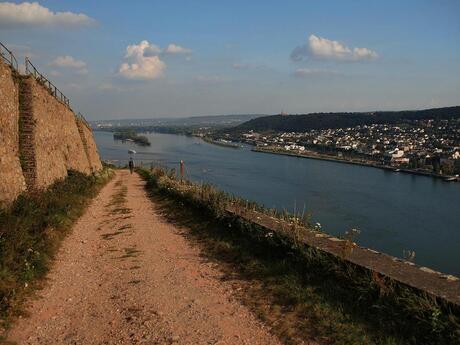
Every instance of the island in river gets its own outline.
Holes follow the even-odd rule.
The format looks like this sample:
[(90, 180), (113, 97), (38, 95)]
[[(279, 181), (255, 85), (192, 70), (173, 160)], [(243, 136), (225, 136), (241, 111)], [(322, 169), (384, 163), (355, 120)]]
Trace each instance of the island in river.
[(144, 146), (150, 146), (151, 144), (147, 137), (142, 135), (139, 135), (136, 131), (127, 129), (128, 130), (117, 131), (119, 132), (114, 132), (113, 137), (116, 140), (127, 141), (131, 141), (139, 145)]

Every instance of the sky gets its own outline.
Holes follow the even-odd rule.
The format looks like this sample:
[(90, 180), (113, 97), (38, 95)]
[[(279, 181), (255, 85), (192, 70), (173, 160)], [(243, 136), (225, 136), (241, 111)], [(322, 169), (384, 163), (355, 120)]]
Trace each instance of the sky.
[(231, 114), (274, 114), (284, 112), (293, 113), (418, 109), (460, 105), (460, 0), (393, 0), (379, 1), (369, 0), (273, 1), (269, 0), (195, 1), (163, 1), (147, 0), (125, 1), (83, 1), (53, 0), (36, 2), (0, 1), (0, 42), (9, 47), (21, 62), (28, 55), (37, 68), (58, 86), (71, 101), (73, 109), (81, 112), (89, 119), (149, 118)]

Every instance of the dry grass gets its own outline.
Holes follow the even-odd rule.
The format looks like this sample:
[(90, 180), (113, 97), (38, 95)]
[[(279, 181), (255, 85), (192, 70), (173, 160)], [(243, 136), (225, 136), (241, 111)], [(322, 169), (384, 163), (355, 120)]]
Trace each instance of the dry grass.
[[(446, 304), (427, 295), (353, 265), (318, 250), (297, 245), (295, 241), (303, 236), (296, 224), (301, 224), (300, 217), (283, 213), (274, 214), (295, 224), (279, 233), (273, 233), (225, 212), (225, 206), (230, 203), (268, 213), (273, 212), (225, 194), (212, 187), (179, 182), (169, 173), (156, 169), (152, 172), (139, 171), (147, 181), (147, 187), (155, 201), (169, 221), (174, 222), (189, 229), (191, 237), (205, 249), (204, 253), (211, 259), (219, 262), (225, 270), (226, 278), (235, 282), (235, 289), (240, 289), (239, 297), (287, 343), (297, 344), (302, 339), (313, 338), (322, 344), (443, 344), (460, 344), (460, 314), (458, 308)], [(343, 255), (352, 250), (353, 234), (349, 236), (350, 246)]]

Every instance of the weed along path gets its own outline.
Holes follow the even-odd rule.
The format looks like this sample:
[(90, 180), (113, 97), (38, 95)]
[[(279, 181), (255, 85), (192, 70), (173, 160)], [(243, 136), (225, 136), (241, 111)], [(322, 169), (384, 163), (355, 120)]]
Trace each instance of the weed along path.
[(29, 316), (18, 319), (9, 333), (8, 340), (22, 344), (245, 344), (279, 344), (278, 340), (269, 333), (267, 328), (233, 297), (231, 286), (220, 280), (222, 274), (215, 266), (200, 256), (200, 250), (184, 237), (181, 229), (163, 220), (146, 194), (143, 180), (136, 174), (131, 175), (126, 171), (117, 171), (115, 177), (93, 201), (83, 217), (75, 225), (72, 234), (65, 239), (44, 287), (30, 303), (27, 308)]

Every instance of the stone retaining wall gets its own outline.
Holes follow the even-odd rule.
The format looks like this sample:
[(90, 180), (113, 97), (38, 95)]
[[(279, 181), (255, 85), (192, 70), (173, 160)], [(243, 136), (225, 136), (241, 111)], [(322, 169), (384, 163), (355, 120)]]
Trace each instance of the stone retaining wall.
[(47, 88), (41, 85), (33, 77), (25, 77), (23, 81), (23, 88), (31, 88), (31, 108), (32, 112), (31, 116), (34, 122), (34, 131), (33, 140), (36, 175), (33, 188), (42, 188), (46, 187), (59, 179), (66, 177), (68, 170), (74, 170), (89, 174), (91, 171), (86, 155), (77, 125), (75, 116), (71, 109), (56, 99)]
[(0, 62), (0, 208), (12, 201), (22, 192), (26, 189), (25, 179), (22, 172), (19, 155), (19, 85), (18, 78), (15, 71), (1, 61)]
[(102, 166), (91, 129), (84, 122), (77, 118), (72, 110), (65, 104), (57, 100), (49, 89), (31, 76), (21, 76), (0, 60), (0, 208), (7, 206), (20, 194), (25, 191), (45, 188), (57, 180), (66, 177), (69, 170), (73, 170), (88, 174), (101, 170)]
[(78, 118), (77, 123), (81, 138), (84, 146), (91, 170), (94, 172), (101, 170), (102, 166), (96, 144), (93, 135), (91, 128), (88, 127), (86, 123), (79, 119)]

